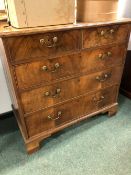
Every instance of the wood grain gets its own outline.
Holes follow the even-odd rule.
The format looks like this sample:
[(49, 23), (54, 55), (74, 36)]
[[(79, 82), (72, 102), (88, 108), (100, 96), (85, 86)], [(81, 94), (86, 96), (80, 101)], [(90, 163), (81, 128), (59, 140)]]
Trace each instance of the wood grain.
[(123, 95), (125, 95), (131, 99), (131, 51), (128, 51), (127, 54), (125, 65), (123, 74), (122, 79), (121, 85), (120, 89)]
[(124, 25), (118, 26), (120, 25), (112, 25), (114, 26), (109, 26), (96, 28), (84, 29), (83, 32), (83, 48), (87, 48), (94, 47), (101, 45), (103, 45), (113, 43), (120, 43), (127, 40), (128, 34), (128, 25)]
[[(131, 20), (127, 19), (113, 22), (104, 23), (86, 24), (81, 23), (74, 25), (60, 26), (54, 27), (26, 29), (15, 29), (11, 27), (4, 27), (5, 23), (0, 23), (0, 36), (2, 37), (3, 47), (2, 47), (6, 54), (4, 67), (8, 78), (10, 92), (13, 96), (12, 100), (14, 111), (17, 117), (18, 123), (26, 145), (27, 151), (31, 153), (38, 149), (41, 141), (45, 138), (58, 131), (82, 120), (100, 113), (108, 112), (109, 116), (116, 113), (118, 104), (117, 100), (120, 82), (125, 60), (129, 36), (129, 27)], [(45, 93), (48, 91), (51, 96), (45, 97)], [(98, 34), (103, 31), (104, 31), (104, 37)], [(108, 33), (113, 29), (112, 35)], [(59, 95), (55, 93), (59, 91)], [(45, 70), (45, 65), (47, 69)]]
[[(72, 30), (70, 31), (61, 32), (51, 33), (39, 34), (26, 36), (12, 37), (6, 38), (5, 41), (7, 45), (10, 54), (10, 58), (12, 62), (16, 62), (22, 60), (37, 58), (41, 57), (45, 58), (54, 57), (67, 54), (68, 53), (79, 50), (80, 49), (81, 39), (81, 32), (78, 30)], [(56, 38), (56, 41), (54, 42), (53, 38)]]
[[(64, 123), (69, 122), (72, 120), (88, 114), (98, 110), (116, 102), (115, 99), (116, 89), (115, 85), (114, 87), (108, 88), (104, 90), (96, 92), (91, 93), (86, 96), (83, 96), (77, 99), (67, 103), (63, 104), (63, 105), (39, 112), (25, 118), (26, 123), (29, 135), (31, 137), (44, 131), (49, 130), (64, 124)], [(61, 115), (58, 117), (58, 112), (61, 112)], [(53, 120), (47, 117), (51, 116), (54, 120)], [(104, 99), (100, 99), (103, 95)], [(59, 119), (55, 120), (57, 118)]]
[[(75, 97), (78, 96), (82, 95), (91, 91), (103, 89), (104, 88), (115, 84), (118, 85), (120, 81), (122, 73), (122, 68), (120, 65), (119, 67), (107, 69), (102, 71), (87, 75), (78, 77), (74, 79), (69, 79), (71, 80), (64, 81), (48, 86), (42, 87), (28, 91), (23, 92), (21, 95), (21, 99), (23, 106), (24, 111), (25, 113), (29, 113), (34, 111), (38, 111), (39, 109), (46, 108), (52, 106), (53, 106), (56, 104)], [(103, 78), (104, 75), (109, 75), (109, 77), (105, 78), (102, 80), (96, 80), (97, 77), (102, 78)], [(57, 90), (60, 90), (59, 94), (58, 92), (57, 94)], [(48, 92), (48, 96), (46, 95)], [(70, 88), (70, 92), (69, 90)]]
[[(102, 47), (98, 49), (85, 50), (80, 53), (72, 54), (65, 56), (59, 57), (52, 59), (41, 59), (41, 61), (37, 61), (24, 64), (21, 64), (13, 67), (16, 75), (17, 82), (20, 89), (26, 89), (31, 87), (34, 86), (42, 84), (42, 85), (46, 85), (51, 82), (54, 82), (65, 77), (74, 76), (80, 74), (90, 73), (93, 72), (97, 71), (102, 70), (109, 67), (118, 65), (123, 63), (124, 61), (123, 57), (126, 49), (125, 43), (120, 45), (114, 46), (110, 46)], [(55, 68), (55, 63), (59, 63), (60, 67), (54, 72), (53, 71)], [(42, 70), (43, 66), (46, 66), (48, 70), (46, 71)], [(107, 53), (111, 53), (110, 57)], [(99, 55), (103, 56), (99, 58)]]
[[(42, 33), (46, 33), (47, 31), (50, 32), (62, 31), (76, 29), (90, 28), (94, 27), (94, 28), (102, 26), (107, 26), (114, 25), (119, 24), (117, 25), (125, 24), (129, 24), (131, 23), (131, 19), (129, 18), (120, 18), (122, 19), (105, 22), (101, 22), (89, 23), (84, 23), (86, 22), (82, 23), (78, 22), (76, 24), (60, 25), (55, 26), (41, 27), (30, 28), (18, 29), (11, 26), (6, 22), (1, 22), (0, 25), (0, 37), (1, 37), (18, 36), (34, 34)], [(130, 25), (129, 26), (130, 28)]]

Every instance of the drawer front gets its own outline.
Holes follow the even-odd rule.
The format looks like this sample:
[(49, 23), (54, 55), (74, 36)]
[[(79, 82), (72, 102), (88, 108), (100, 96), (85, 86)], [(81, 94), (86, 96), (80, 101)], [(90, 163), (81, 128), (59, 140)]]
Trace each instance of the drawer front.
[(124, 53), (125, 55), (126, 46), (124, 45), (119, 45), (121, 46), (107, 47), (106, 47), (98, 49), (93, 49), (89, 51), (82, 51), (82, 52), (78, 54), (74, 54), (57, 58), (44, 60), (20, 65), (15, 67), (15, 69), (18, 85), (20, 89), (28, 88), (35, 85), (42, 84), (46, 84), (47, 82), (51, 82), (61, 78), (74, 75), (80, 73), (85, 73), (93, 71), (102, 70), (108, 67), (113, 65), (117, 65), (123, 63)]
[(94, 28), (84, 29), (83, 32), (83, 48), (88, 48), (95, 47), (107, 44), (115, 43), (119, 43), (123, 42), (127, 39), (128, 35), (128, 25), (114, 25), (116, 26), (102, 27)]
[(56, 128), (75, 119), (79, 118), (88, 114), (92, 113), (116, 102), (117, 87), (112, 87), (104, 90), (95, 92), (96, 93), (91, 93), (85, 96), (83, 96), (79, 98), (64, 104), (53, 108), (48, 109), (50, 110), (45, 110), (41, 112), (34, 113), (34, 114), (27, 117), (25, 119), (26, 124), (29, 135), (29, 137), (31, 137), (45, 131)]
[(55, 57), (59, 55), (63, 55), (69, 52), (73, 52), (79, 50), (81, 42), (81, 32), (78, 30), (71, 30), (73, 31), (68, 31), (52, 33), (48, 33), (35, 35), (24, 36), (12, 37), (5, 39), (10, 54), (11, 60), (15, 62), (24, 61), (28, 59), (35, 59), (41, 57), (47, 58), (52, 56)]
[(91, 74), (83, 76), (77, 78), (64, 81), (48, 86), (43, 87), (29, 91), (23, 92), (21, 95), (21, 99), (25, 113), (28, 113), (39, 110), (40, 109), (52, 106), (65, 100), (67, 100), (86, 93), (91, 91), (98, 90), (99, 90), (108, 86), (116, 84), (119, 84), (121, 76), (122, 71), (122, 67), (116, 67), (113, 69), (108, 69), (104, 71)]

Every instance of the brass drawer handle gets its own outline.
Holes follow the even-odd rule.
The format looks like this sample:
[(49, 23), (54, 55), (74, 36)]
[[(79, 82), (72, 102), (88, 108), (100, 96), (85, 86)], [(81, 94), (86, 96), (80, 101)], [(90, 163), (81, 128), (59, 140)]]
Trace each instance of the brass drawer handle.
[(110, 31), (106, 31), (102, 30), (100, 33), (100, 36), (103, 37), (105, 37), (111, 34), (111, 35), (115, 33), (115, 30), (113, 29), (108, 30)]
[(115, 32), (114, 28), (113, 30), (112, 28), (110, 31), (110, 34), (114, 34)]
[(101, 36), (105, 36), (106, 33), (103, 29), (100, 33)]
[(106, 73), (100, 76), (98, 76), (97, 75), (96, 80), (100, 82), (104, 82), (110, 78), (111, 78), (111, 73)]
[(59, 97), (60, 93), (61, 93), (61, 89), (59, 87), (57, 90), (56, 88), (55, 94), (52, 95), (52, 98), (56, 98)]
[(111, 57), (112, 56), (112, 52), (108, 51), (110, 52), (104, 53), (102, 54), (101, 52), (98, 56), (99, 59), (104, 60)]
[(44, 65), (42, 68), (42, 71), (47, 72), (48, 71), (54, 73), (59, 70), (59, 68), (62, 66), (58, 63), (55, 63), (54, 68), (50, 70), (49, 70), (47, 66)]
[(99, 103), (103, 101), (105, 98), (106, 97), (102, 96), (99, 98), (94, 97), (93, 100), (95, 103)]
[(48, 119), (50, 119), (54, 121), (58, 120), (58, 118), (59, 120), (62, 114), (62, 112), (60, 110), (57, 114), (57, 117), (55, 118), (50, 115), (49, 114)]
[(58, 39), (58, 37), (56, 36), (54, 37), (53, 38), (53, 42), (56, 43), (57, 43)]
[(46, 91), (44, 95), (47, 97), (51, 96), (50, 95), (50, 92), (47, 91), (47, 93)]
[(45, 44), (45, 40), (44, 39), (40, 39), (40, 44), (43, 46)]
[(100, 33), (100, 37), (102, 37), (106, 39), (110, 36), (108, 36), (108, 31), (104, 30), (103, 29)]
[(54, 69), (50, 71), (53, 73), (57, 71), (60, 67), (60, 65), (61, 64), (57, 63), (54, 65)]
[(110, 57), (112, 56), (112, 52), (108, 51), (110, 52), (107, 52), (107, 56)]
[(51, 36), (47, 36), (44, 38), (40, 39), (40, 42), (41, 46), (45, 46), (49, 48), (52, 48), (57, 46), (58, 38), (59, 37), (55, 36), (52, 38), (49, 37)]
[(49, 91), (45, 92), (44, 96), (47, 97), (55, 98), (59, 97), (60, 93), (61, 93), (61, 89), (59, 88), (56, 89), (54, 94), (51, 94)]
[(42, 69), (42, 71), (48, 71), (48, 67), (47, 66), (43, 66)]

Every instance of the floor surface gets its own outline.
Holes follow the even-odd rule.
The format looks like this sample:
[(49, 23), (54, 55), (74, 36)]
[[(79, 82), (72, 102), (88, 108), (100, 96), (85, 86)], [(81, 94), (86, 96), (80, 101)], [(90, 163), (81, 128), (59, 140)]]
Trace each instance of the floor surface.
[(51, 137), (42, 142), (41, 149), (37, 152), (29, 156), (26, 153), (23, 141), (15, 120), (14, 118), (10, 118), (5, 120), (0, 120), (0, 175), (131, 175), (131, 101), (121, 95), (119, 101), (119, 111), (115, 117), (110, 118), (106, 115), (100, 115), (87, 120), (62, 131)]

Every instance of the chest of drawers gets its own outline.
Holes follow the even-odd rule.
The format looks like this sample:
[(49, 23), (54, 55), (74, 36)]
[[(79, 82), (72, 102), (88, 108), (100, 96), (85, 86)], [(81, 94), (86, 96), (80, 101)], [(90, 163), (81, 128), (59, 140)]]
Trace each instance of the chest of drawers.
[(4, 27), (5, 23), (1, 24), (0, 30), (1, 42), (1, 50), (3, 54), (3, 63), (12, 100), (12, 106), (22, 134), (25, 142), (28, 153), (32, 153), (38, 149), (41, 141), (56, 132), (77, 122), (100, 113), (108, 112), (109, 116), (114, 115), (117, 111), (117, 100), (120, 83), (123, 71), (129, 36), (129, 30), (130, 20), (124, 19), (123, 20), (110, 23), (88, 24), (82, 24), (62, 26), (30, 29), (16, 29), (9, 27)]

